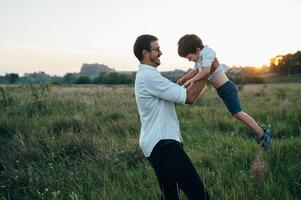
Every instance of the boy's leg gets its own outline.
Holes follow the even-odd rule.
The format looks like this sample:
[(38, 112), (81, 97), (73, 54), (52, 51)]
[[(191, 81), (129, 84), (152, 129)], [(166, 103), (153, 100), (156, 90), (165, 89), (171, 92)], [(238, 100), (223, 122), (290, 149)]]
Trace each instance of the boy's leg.
[(262, 147), (267, 148), (270, 144), (271, 143), (270, 139), (271, 135), (271, 131), (270, 129), (261, 127), (253, 118), (246, 113), (242, 111), (240, 104), (240, 101), (237, 88), (232, 81), (227, 81), (224, 85), (217, 89), (217, 92), (219, 96), (223, 101), (227, 108), (235, 118), (241, 121), (247, 125), (247, 126), (253, 130), (257, 137), (256, 141), (257, 140), (263, 140), (262, 138), (264, 138), (264, 142), (263, 141)]
[(255, 120), (250, 116), (246, 113), (241, 111), (241, 112), (235, 114), (234, 117), (242, 121), (254, 131), (257, 137), (256, 136), (256, 141), (259, 143), (262, 148), (267, 149), (270, 144), (271, 144), (271, 139), (270, 139), (272, 134), (271, 130), (267, 127), (266, 126), (257, 124)]
[(245, 124), (251, 129), (253, 130), (258, 137), (261, 137), (264, 133), (263, 129), (262, 129), (254, 119), (246, 113), (242, 111), (240, 112), (239, 112), (233, 115), (235, 118), (241, 121)]
[(247, 126), (253, 130), (258, 137), (262, 136), (264, 132), (263, 131), (262, 129), (253, 118), (246, 113), (242, 111), (240, 103), (240, 99), (238, 93), (237, 87), (235, 85), (232, 81), (228, 81), (224, 85), (217, 89), (217, 92), (220, 97), (223, 101), (227, 108), (235, 118), (241, 121), (247, 125)]

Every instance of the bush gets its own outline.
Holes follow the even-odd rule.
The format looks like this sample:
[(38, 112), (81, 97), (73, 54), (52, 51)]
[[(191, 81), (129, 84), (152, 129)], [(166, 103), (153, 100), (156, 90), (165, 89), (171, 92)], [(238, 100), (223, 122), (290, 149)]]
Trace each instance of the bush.
[(90, 77), (86, 76), (82, 76), (80, 77), (79, 77), (75, 83), (78, 84), (91, 84), (92, 81), (91, 81)]
[(264, 83), (264, 78), (258, 76), (248, 75), (238, 75), (234, 76), (231, 76), (230, 79), (234, 81), (237, 84), (259, 84)]

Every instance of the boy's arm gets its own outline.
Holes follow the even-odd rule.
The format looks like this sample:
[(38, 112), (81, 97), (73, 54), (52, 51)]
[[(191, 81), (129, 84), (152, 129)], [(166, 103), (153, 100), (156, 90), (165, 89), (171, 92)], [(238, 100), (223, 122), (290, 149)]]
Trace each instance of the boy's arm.
[(206, 67), (204, 68), (194, 76), (191, 80), (193, 82), (195, 82), (208, 77), (210, 73), (210, 67)]
[(191, 70), (185, 75), (178, 80), (177, 79), (177, 84), (182, 85), (188, 80), (195, 76), (198, 72), (198, 69), (194, 69), (192, 70)]
[(216, 57), (213, 61), (211, 66), (210, 67), (206, 67), (204, 68), (191, 79), (189, 80), (191, 81), (186, 82), (184, 86), (187, 88), (191, 87), (194, 83), (203, 79), (204, 79), (208, 80), (207, 79), (210, 75), (211, 74), (216, 70), (217, 67), (218, 69), (219, 63), (217, 59)]
[(207, 46), (204, 50), (201, 61), (202, 70), (195, 76), (192, 78), (191, 82), (194, 82), (203, 79), (207, 77), (212, 73), (214, 72), (217, 67), (216, 68), (212, 67), (216, 65), (212, 64), (214, 63), (216, 59), (216, 55), (215, 51), (210, 48)]
[[(207, 83), (207, 79), (209, 75), (208, 75), (203, 78), (205, 79), (202, 79), (191, 84), (190, 85), (186, 90), (187, 91), (187, 95), (186, 104), (193, 104), (197, 99), (200, 96), (204, 93), (206, 84)], [(219, 65), (219, 63), (217, 59), (214, 59), (214, 63), (213, 61), (211, 68), (212, 66), (215, 70)], [(209, 71), (210, 73), (210, 69), (209, 67)]]
[(211, 65), (212, 66), (207, 66), (203, 67), (203, 69), (193, 77), (191, 81), (193, 82), (198, 81), (205, 78), (209, 78), (207, 77), (214, 72), (219, 65), (218, 61), (215, 57)]

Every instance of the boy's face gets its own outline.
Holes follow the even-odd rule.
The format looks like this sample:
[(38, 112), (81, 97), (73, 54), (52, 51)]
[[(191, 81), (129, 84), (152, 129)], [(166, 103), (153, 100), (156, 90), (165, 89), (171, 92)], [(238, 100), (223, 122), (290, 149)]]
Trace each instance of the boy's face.
[(195, 53), (190, 53), (184, 57), (190, 61), (197, 62), (199, 59), (199, 54)]
[(190, 53), (185, 56), (185, 58), (189, 60), (190, 61), (197, 62), (199, 60), (199, 56), (200, 50), (198, 47), (195, 53)]

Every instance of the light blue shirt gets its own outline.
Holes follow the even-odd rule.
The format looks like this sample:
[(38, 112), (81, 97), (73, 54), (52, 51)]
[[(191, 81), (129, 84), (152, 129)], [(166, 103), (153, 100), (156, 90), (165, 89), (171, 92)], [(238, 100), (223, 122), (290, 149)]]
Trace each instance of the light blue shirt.
[(184, 104), (186, 101), (186, 88), (178, 85), (165, 78), (158, 72), (157, 68), (144, 64), (140, 64), (139, 69), (136, 75), (135, 84), (135, 97), (141, 122), (141, 126), (139, 142), (139, 146), (146, 157), (149, 157), (155, 145), (162, 139), (173, 139), (182, 142), (182, 139), (179, 126), (179, 122), (175, 110), (174, 103)]
[[(200, 52), (199, 56), (199, 60), (196, 62), (194, 67), (197, 69), (202, 70), (202, 69), (207, 67), (211, 67), (212, 64), (216, 56), (216, 54), (214, 50), (212, 49), (207, 45), (205, 45), (203, 49)], [(224, 72), (224, 68), (227, 68), (227, 66), (223, 64), (220, 64), (216, 70), (208, 77), (208, 80), (211, 80), (214, 75), (218, 72)]]

